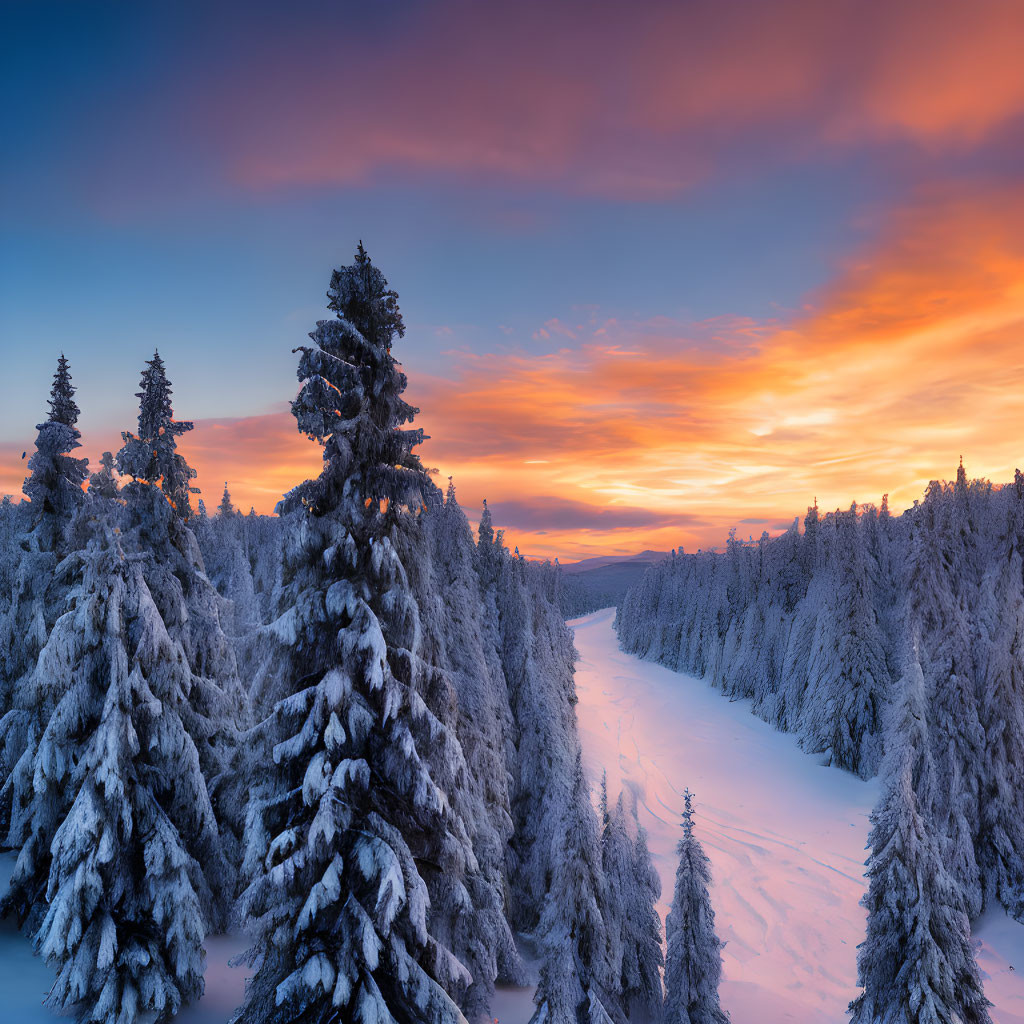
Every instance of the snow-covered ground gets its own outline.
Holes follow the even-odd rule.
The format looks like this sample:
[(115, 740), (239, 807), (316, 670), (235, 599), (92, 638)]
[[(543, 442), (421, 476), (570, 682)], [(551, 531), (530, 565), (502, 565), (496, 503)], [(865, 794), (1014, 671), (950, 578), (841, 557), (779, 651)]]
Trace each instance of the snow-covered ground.
[[(799, 749), (793, 736), (780, 733), (751, 714), (747, 702), (731, 702), (702, 682), (620, 652), (612, 626), (614, 611), (604, 610), (572, 622), (581, 659), (577, 667), (578, 714), (585, 757), (593, 779), (607, 768), (612, 799), (623, 781), (639, 794), (641, 823), (646, 827), (666, 902), (671, 898), (683, 790), (688, 786), (696, 796), (696, 830), (713, 864), (713, 897), (720, 937), (726, 941), (722, 1002), (736, 1024), (841, 1024), (849, 1001), (856, 993), (856, 946), (863, 939), (865, 915), (858, 902), (865, 889), (863, 870), (869, 813), (878, 793), (877, 782), (865, 782), (841, 770), (823, 767)], [(1024, 928), (1000, 913), (990, 913), (977, 925), (981, 963), (996, 1024), (1024, 1024)]]
[[(39, 957), (34, 956), (29, 942), (17, 930), (13, 921), (0, 921), (0, 1020), (14, 1024), (56, 1024), (73, 1019), (57, 1015), (42, 1005), (53, 980), (53, 973)], [(242, 1001), (247, 970), (243, 967), (232, 968), (228, 963), (247, 949), (246, 939), (238, 936), (214, 936), (207, 939), (206, 992), (199, 1002), (183, 1009), (174, 1019), (176, 1024), (225, 1024)], [(15, 860), (12, 854), (0, 855), (0, 892), (6, 891)]]
[[(612, 627), (613, 611), (605, 610), (572, 622), (581, 659), (577, 667), (578, 713), (587, 765), (594, 779), (607, 767), (613, 799), (621, 780), (636, 788), (666, 901), (671, 895), (683, 789), (690, 786), (697, 798), (696, 828), (714, 867), (713, 897), (720, 936), (726, 940), (723, 1003), (735, 1024), (842, 1024), (849, 999), (855, 994), (856, 946), (863, 936), (864, 914), (859, 906), (868, 815), (878, 788), (837, 769), (824, 768), (798, 749), (794, 737), (779, 733), (752, 715), (745, 702), (730, 702), (702, 682), (620, 652)], [(993, 910), (978, 923), (979, 957), (996, 1024), (1024, 1024), (1024, 927)], [(59, 1019), (41, 1006), (53, 976), (10, 922), (0, 922), (0, 1017), (23, 1024), (52, 1024)], [(246, 970), (227, 965), (246, 946), (242, 938), (213, 938), (208, 942), (207, 995), (175, 1019), (182, 1024), (224, 1024), (241, 1000)], [(501, 992), (491, 1014), (503, 1024), (526, 1024), (533, 1010), (530, 988)], [(0, 856), (0, 892), (5, 890), (14, 857)]]

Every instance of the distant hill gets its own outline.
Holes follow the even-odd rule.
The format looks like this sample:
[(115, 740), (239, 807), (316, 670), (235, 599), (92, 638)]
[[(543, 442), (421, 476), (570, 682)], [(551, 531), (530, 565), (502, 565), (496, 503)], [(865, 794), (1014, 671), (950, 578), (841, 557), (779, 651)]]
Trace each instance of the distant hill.
[(665, 553), (647, 550), (635, 555), (621, 556), (597, 556), (562, 566), (562, 578), (560, 594), (561, 609), (566, 618), (573, 618), (604, 607), (616, 606), (629, 588), (641, 579), (646, 570), (666, 557)]
[(643, 562), (644, 566), (656, 563), (667, 557), (668, 552), (658, 552), (650, 550), (646, 550), (637, 554), (629, 555), (617, 555), (595, 556), (572, 563), (561, 563), (563, 574), (574, 575), (609, 566)]

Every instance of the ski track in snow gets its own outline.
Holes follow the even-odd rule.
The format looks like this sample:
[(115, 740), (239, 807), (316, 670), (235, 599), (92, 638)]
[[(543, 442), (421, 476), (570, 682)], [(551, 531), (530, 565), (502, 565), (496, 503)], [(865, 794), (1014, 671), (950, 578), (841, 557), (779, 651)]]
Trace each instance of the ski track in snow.
[[(636, 791), (654, 862), (662, 881), (662, 916), (667, 912), (673, 889), (683, 792), (688, 786), (695, 794), (695, 829), (711, 861), (717, 931), (725, 942), (722, 1001), (734, 1024), (842, 1024), (848, 1003), (856, 994), (856, 947), (864, 937), (865, 913), (858, 903), (867, 885), (863, 875), (869, 814), (879, 792), (877, 780), (866, 782), (844, 771), (825, 767), (799, 749), (795, 736), (779, 732), (753, 715), (747, 701), (731, 701), (702, 681), (621, 652), (612, 625), (615, 610), (608, 609), (571, 621), (580, 658), (576, 671), (577, 712), (586, 765), (595, 785), (606, 768), (611, 801), (625, 784)], [(995, 1024), (1024, 1024), (1024, 927), (994, 910), (977, 922), (978, 955)]]
[[(713, 897), (719, 936), (726, 941), (722, 1001), (734, 1024), (843, 1024), (847, 1002), (856, 994), (856, 946), (864, 935), (864, 913), (858, 902), (865, 886), (862, 874), (869, 815), (878, 785), (821, 765), (799, 749), (794, 736), (780, 733), (751, 714), (748, 702), (728, 700), (703, 682), (620, 652), (612, 626), (614, 612), (609, 609), (572, 621), (581, 659), (577, 666), (578, 717), (587, 766), (594, 782), (607, 767), (612, 800), (623, 782), (637, 790), (642, 824), (648, 829), (652, 855), (663, 884), (662, 916), (672, 893), (683, 789), (690, 787), (696, 795), (695, 827), (713, 865)], [(996, 909), (977, 922), (978, 956), (995, 1024), (1024, 1024), (1024, 928)], [(0, 922), (0, 992), (3, 1019), (22, 1024), (51, 1024), (62, 1019), (41, 1006), (53, 975), (10, 921)], [(207, 943), (206, 994), (176, 1017), (176, 1024), (224, 1024), (242, 999), (246, 968), (228, 968), (228, 961), (246, 948), (244, 937), (211, 937)], [(491, 1015), (502, 1024), (526, 1024), (533, 1011), (532, 988), (499, 991)], [(5, 892), (14, 857), (0, 856), (0, 892)]]

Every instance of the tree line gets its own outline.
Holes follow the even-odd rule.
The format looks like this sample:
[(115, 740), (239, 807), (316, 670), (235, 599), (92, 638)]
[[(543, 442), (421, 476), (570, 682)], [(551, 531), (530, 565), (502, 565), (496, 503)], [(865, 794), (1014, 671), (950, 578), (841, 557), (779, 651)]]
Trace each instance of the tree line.
[(859, 958), (863, 994), (852, 1007), (857, 1024), (878, 1021), (988, 1021), (988, 1013), (970, 939), (969, 921), (993, 904), (1022, 919), (1024, 908), (1024, 475), (1005, 485), (969, 479), (961, 462), (954, 482), (932, 482), (923, 499), (898, 517), (890, 514), (887, 501), (821, 515), (816, 504), (782, 536), (745, 543), (732, 536), (723, 552), (673, 553), (626, 594), (617, 613), (617, 630), (623, 649), (707, 679), (728, 695), (751, 699), (754, 713), (782, 729), (796, 733), (805, 749), (863, 777), (883, 775), (883, 796), (871, 819), (867, 938)]
[[(47, 1003), (84, 1021), (166, 1020), (202, 994), (206, 936), (240, 926), (251, 938), (251, 981), (236, 1019), (254, 1024), (336, 1020), (409, 1024), (483, 1020), (498, 983), (525, 983), (537, 961), (537, 1024), (662, 1020), (660, 889), (631, 799), (593, 806), (576, 728), (573, 641), (558, 603), (558, 570), (509, 553), (485, 506), (475, 538), (451, 484), (445, 495), (434, 485), (415, 451), (422, 439), (392, 347), (405, 331), (396, 295), (360, 244), (354, 262), (332, 274), (325, 318), (297, 350), (300, 389), (291, 406), (300, 431), (323, 448), (323, 471), (286, 494), (273, 517), (238, 514), (226, 487), (215, 515), (193, 504), (195, 474), (176, 446), (193, 424), (175, 419), (166, 364), (156, 352), (141, 374), (138, 425), (92, 474), (79, 456), (78, 409), (68, 361), (61, 356), (20, 504), (4, 500), (0, 513), (0, 835), (17, 860), (0, 910), (15, 917), (57, 975)], [(668, 943), (681, 963), (696, 944), (713, 975), (711, 986), (672, 1005), (717, 1004), (719, 945), (703, 908), (686, 943)], [(694, 907), (706, 908), (706, 872), (693, 857)]]

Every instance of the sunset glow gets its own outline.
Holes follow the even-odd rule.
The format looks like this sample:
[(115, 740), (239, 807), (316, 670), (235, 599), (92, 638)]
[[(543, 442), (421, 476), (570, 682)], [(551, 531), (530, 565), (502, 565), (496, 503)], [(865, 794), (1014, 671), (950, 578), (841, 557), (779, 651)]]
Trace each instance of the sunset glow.
[[(237, 506), (269, 513), (285, 490), (319, 470), (319, 449), (299, 434), (286, 405), (297, 389), (291, 351), (327, 312), (322, 297), (331, 271), (361, 237), (400, 295), (408, 330), (397, 351), (427, 435), (422, 459), (454, 482), (472, 519), (486, 497), (509, 542), (532, 556), (575, 557), (721, 544), (732, 526), (743, 536), (781, 530), (816, 499), (824, 509), (889, 498), (901, 510), (964, 460), (970, 474), (1004, 482), (1024, 460), (1024, 63), (1024, 11), (1014, 3), (806, 3), (640, 4), (627, 19), (594, 5), (517, 5), (515, 16), (481, 4), (406, 5), (391, 15), (315, 7), (284, 25), (271, 4), (241, 24), (210, 12), (208, 23), (136, 11), (127, 27), (91, 21), (82, 51), (55, 36), (60, 80), (35, 91), (38, 70), (12, 61), (6, 85), (25, 100), (0, 177), (5, 223), (1, 329), (11, 368), (0, 418), (0, 493), (18, 494), (57, 354), (67, 353), (79, 388), (84, 448), (92, 464), (134, 424), (134, 392), (143, 361), (159, 346), (175, 386), (175, 412), (197, 424), (181, 444), (211, 509), (227, 479)], [(8, 37), (35, 40), (43, 30), (26, 6)], [(145, 89), (127, 88), (138, 67), (145, 54)], [(200, 251), (182, 250), (186, 232)]]

